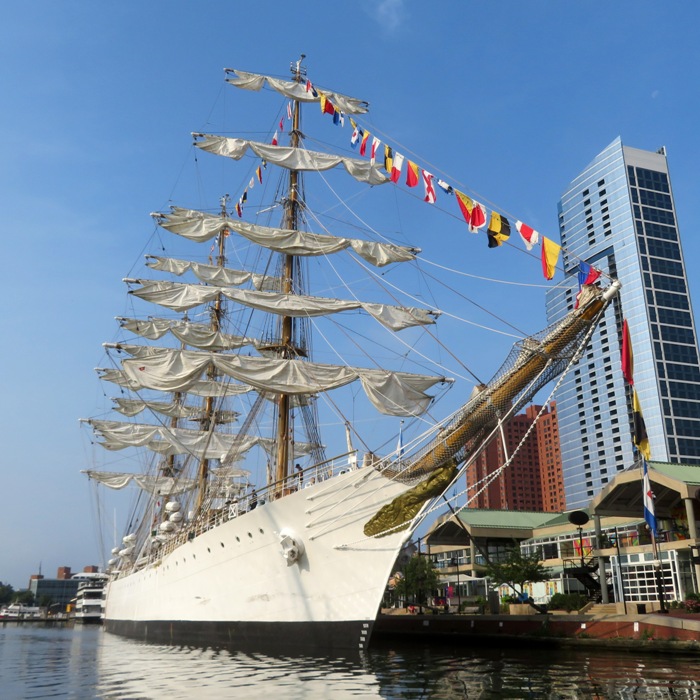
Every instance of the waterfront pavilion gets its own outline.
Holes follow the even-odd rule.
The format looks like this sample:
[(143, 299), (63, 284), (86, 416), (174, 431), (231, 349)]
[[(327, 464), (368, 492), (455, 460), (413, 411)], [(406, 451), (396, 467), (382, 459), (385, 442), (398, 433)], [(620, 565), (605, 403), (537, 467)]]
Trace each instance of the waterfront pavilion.
[(630, 604), (643, 605), (650, 609), (659, 608), (662, 596), (665, 604), (675, 600), (683, 600), (688, 593), (700, 591), (700, 545), (698, 539), (700, 467), (651, 461), (648, 471), (654, 498), (658, 529), (656, 558), (652, 545), (651, 535), (643, 517), (642, 468), (636, 466), (618, 474), (592, 500), (587, 508), (575, 512), (584, 513), (589, 520), (578, 527), (569, 520), (571, 512), (551, 513), (470, 509), (438, 519), (428, 533), (426, 539), (430, 555), (446, 580), (450, 581), (457, 576), (483, 577), (487, 558), (493, 561), (501, 559), (516, 544), (525, 552), (538, 552), (552, 574), (551, 581), (531, 586), (530, 593), (537, 603), (546, 603), (554, 592), (586, 592), (593, 601), (618, 604), (622, 612)]

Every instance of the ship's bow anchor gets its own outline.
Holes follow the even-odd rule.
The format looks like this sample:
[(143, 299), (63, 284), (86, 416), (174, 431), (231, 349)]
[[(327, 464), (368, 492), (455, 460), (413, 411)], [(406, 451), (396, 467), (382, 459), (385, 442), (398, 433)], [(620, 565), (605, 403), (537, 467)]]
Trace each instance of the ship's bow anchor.
[(304, 553), (305, 549), (304, 545), (301, 539), (294, 534), (290, 529), (284, 529), (279, 533), (280, 544), (282, 548), (282, 554), (288, 566), (291, 566), (298, 561)]

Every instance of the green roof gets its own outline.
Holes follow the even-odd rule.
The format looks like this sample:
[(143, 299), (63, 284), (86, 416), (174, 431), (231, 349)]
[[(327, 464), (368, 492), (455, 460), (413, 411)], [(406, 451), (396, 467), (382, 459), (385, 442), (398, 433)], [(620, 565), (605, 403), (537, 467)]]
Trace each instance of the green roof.
[(560, 518), (563, 514), (557, 513), (499, 510), (473, 509), (466, 508), (459, 512), (459, 518), (468, 525), (485, 528), (497, 528), (530, 529), (540, 527), (555, 519)]
[(649, 461), (649, 468), (671, 478), (690, 484), (694, 484), (700, 485), (700, 466), (674, 463), (659, 462)]

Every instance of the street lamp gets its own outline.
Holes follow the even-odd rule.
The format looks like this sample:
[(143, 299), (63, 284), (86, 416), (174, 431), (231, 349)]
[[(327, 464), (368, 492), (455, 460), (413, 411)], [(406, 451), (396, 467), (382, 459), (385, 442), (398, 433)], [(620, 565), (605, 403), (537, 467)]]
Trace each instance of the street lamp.
[(573, 511), (568, 516), (569, 522), (577, 527), (578, 531), (580, 554), (580, 564), (582, 569), (585, 568), (585, 564), (583, 547), (582, 530), (583, 526), (589, 522), (589, 515), (583, 511)]

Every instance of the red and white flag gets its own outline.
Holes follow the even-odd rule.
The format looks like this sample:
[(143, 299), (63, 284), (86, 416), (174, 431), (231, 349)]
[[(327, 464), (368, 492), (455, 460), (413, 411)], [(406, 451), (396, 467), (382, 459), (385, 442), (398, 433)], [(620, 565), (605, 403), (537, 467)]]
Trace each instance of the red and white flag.
[(529, 226), (520, 221), (516, 221), (516, 227), (520, 235), (526, 246), (527, 250), (531, 250), (539, 241), (540, 234)]
[(391, 173), (390, 177), (392, 182), (397, 183), (399, 180), (403, 166), (404, 160), (404, 156), (398, 153), (394, 153), (392, 165)]
[(434, 204), (436, 200), (436, 194), (434, 186), (432, 181), (433, 179), (433, 175), (425, 170), (421, 170), (425, 191), (425, 196), (423, 200), (431, 204)]
[(278, 131), (276, 130), (272, 139), (271, 144), (275, 146), (279, 145), (278, 144)]
[(375, 163), (377, 150), (379, 149), (381, 142), (377, 137), (373, 137), (371, 149), (370, 161), (373, 165)]
[(484, 206), (474, 200), (469, 225), (469, 230), (473, 233), (475, 233), (486, 224), (486, 212)]

